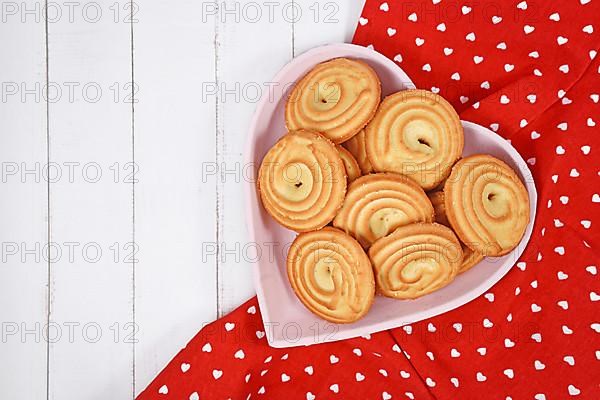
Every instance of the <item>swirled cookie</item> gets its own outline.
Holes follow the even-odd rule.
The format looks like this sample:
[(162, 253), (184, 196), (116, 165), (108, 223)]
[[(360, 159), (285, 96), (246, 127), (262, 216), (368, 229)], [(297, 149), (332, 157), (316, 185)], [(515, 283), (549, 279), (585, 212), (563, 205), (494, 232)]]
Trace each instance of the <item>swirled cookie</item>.
[(371, 120), (379, 104), (381, 95), (381, 85), (378, 77), (371, 67), (362, 61), (344, 58), (337, 58), (317, 65), (300, 80), (293, 89), (286, 104), (285, 113), (286, 124), (289, 130), (308, 129), (319, 132), (334, 142), (339, 144), (349, 139), (355, 135)]
[(463, 128), (458, 115), (452, 106), (440, 96), (424, 90), (404, 90), (386, 97), (382, 102), (375, 116), (365, 129), (367, 155), (375, 171), (395, 172), (410, 176), (426, 190), (432, 189), (448, 177), (452, 166), (461, 155), (464, 144)]
[(370, 248), (368, 253), (374, 269), (378, 291), (385, 296), (400, 299), (413, 299), (428, 294), (445, 286), (451, 282), (458, 273), (463, 257), (460, 243), (451, 229), (436, 223), (418, 223), (400, 227), (391, 234), (376, 241)]
[(348, 182), (349, 183), (361, 176), (361, 170), (359, 165), (357, 161), (349, 151), (340, 145), (337, 145), (336, 147), (341, 158), (344, 164)]
[(322, 228), (332, 220), (343, 203), (347, 184), (344, 164), (334, 144), (318, 133), (302, 130), (289, 133), (282, 137), (266, 154), (259, 169), (258, 186), (262, 203), (267, 212), (280, 224), (290, 229), (301, 232)]
[[(443, 191), (432, 192), (427, 194), (434, 208), (435, 214), (435, 222), (436, 222), (451, 228), (451, 226), (446, 217), (444, 199), (445, 197)], [(461, 242), (461, 246), (463, 251), (463, 260), (459, 272), (460, 273), (464, 272), (470, 269), (484, 258), (481, 254), (477, 253)]]
[(361, 171), (363, 175), (367, 174), (373, 171), (372, 166), (368, 158), (366, 153), (365, 140), (365, 133), (362, 129), (358, 134), (354, 136), (350, 139), (342, 144), (354, 157), (358, 163), (360, 167)]
[(358, 242), (338, 229), (327, 227), (320, 230), (299, 234), (291, 245), (287, 258), (287, 271), (289, 280), (294, 291), (301, 302), (313, 313), (326, 320), (336, 323), (349, 323), (358, 320), (368, 312), (374, 299), (375, 286), (373, 273), (370, 261)]
[(334, 219), (333, 225), (356, 238), (362, 246), (366, 248), (377, 239), (387, 235), (400, 226), (416, 222), (432, 222), (434, 213), (433, 208), (423, 189), (409, 177), (392, 173), (379, 173), (366, 175), (359, 178), (350, 185), (342, 207)]
[(530, 209), (528, 192), (514, 171), (502, 161), (489, 155), (474, 155), (460, 160), (454, 167), (444, 186), (446, 216), (450, 224), (462, 242), (475, 251), (486, 256), (500, 256), (506, 254), (516, 247), (522, 238), (528, 223)]

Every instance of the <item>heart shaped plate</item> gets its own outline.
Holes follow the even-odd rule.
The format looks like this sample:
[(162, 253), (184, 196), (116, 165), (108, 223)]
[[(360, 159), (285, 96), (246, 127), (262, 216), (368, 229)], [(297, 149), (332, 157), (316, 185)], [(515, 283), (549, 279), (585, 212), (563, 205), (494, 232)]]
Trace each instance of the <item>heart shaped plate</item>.
[(268, 150), (286, 131), (284, 119), (284, 109), (288, 93), (294, 83), (320, 62), (339, 57), (355, 58), (367, 62), (379, 75), (382, 85), (382, 96), (404, 89), (414, 88), (414, 84), (399, 66), (383, 55), (369, 48), (348, 44), (333, 44), (315, 48), (295, 58), (283, 68), (269, 84), (258, 105), (251, 123), (245, 154), (245, 165), (250, 167), (255, 175), (244, 181), (246, 197), (245, 205), (249, 238), (247, 258), (253, 265), (254, 280), (268, 343), (274, 347), (289, 347), (335, 341), (364, 335), (409, 324), (435, 316), (459, 307), (483, 294), (506, 274), (518, 260), (530, 238), (536, 213), (537, 194), (532, 175), (526, 163), (510, 143), (490, 130), (472, 122), (463, 121), (465, 140), (463, 156), (479, 153), (487, 153), (503, 160), (515, 170), (527, 188), (530, 200), (530, 221), (521, 242), (511, 253), (499, 258), (486, 258), (467, 272), (459, 275), (451, 284), (440, 290), (415, 300), (403, 301), (377, 296), (369, 313), (362, 319), (352, 324), (332, 324), (317, 317), (307, 310), (296, 297), (287, 279), (286, 266), (286, 252), (297, 234), (277, 224), (262, 207), (257, 189), (255, 176), (262, 159)]

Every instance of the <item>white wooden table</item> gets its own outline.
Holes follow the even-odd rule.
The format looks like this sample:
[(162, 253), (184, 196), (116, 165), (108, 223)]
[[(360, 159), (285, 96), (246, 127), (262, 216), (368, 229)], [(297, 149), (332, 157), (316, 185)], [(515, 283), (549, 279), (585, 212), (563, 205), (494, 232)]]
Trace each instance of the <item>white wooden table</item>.
[(244, 257), (246, 238), (241, 181), (246, 173), (242, 156), (248, 124), (259, 97), (277, 71), (296, 54), (323, 43), (350, 41), (364, 2), (355, 0), (225, 1), (216, 2), (192, 0), (125, 2), (110, 0), (50, 2), (2, 0), (0, 30), (0, 79), (2, 86), (0, 109), (0, 238), (2, 262), (0, 268), (0, 316), (2, 339), (0, 343), (0, 399), (132, 399), (203, 325), (224, 314), (254, 294), (250, 264)]

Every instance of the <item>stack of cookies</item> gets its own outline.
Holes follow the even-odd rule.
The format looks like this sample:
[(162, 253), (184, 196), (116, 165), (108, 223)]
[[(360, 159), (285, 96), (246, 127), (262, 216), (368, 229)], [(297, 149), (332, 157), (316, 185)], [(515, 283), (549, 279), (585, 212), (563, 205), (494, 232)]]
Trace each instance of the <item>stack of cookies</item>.
[(414, 299), (445, 287), (459, 274), (473, 267), (486, 256), (500, 256), (508, 253), (520, 242), (529, 221), (529, 200), (527, 191), (514, 171), (498, 158), (482, 154), (461, 158), (464, 144), (463, 128), (455, 109), (440, 96), (424, 90), (405, 90), (390, 95), (381, 101), (381, 85), (377, 74), (363, 61), (339, 58), (319, 64), (300, 80), (291, 92), (284, 111), (288, 132), (265, 155), (259, 170), (258, 187), (263, 206), (278, 223), (299, 233), (290, 248), (287, 258), (287, 272), (290, 283), (299, 300), (312, 312), (326, 320), (337, 323), (349, 323), (358, 320), (368, 312), (376, 293), (398, 299)]

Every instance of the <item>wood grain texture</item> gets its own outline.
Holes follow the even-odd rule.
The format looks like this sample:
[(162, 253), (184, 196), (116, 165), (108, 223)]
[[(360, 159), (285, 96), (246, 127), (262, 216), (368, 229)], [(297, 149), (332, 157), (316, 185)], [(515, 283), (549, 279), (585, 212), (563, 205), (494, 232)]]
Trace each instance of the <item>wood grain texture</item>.
[[(72, 97), (65, 89), (49, 106), (50, 161), (62, 168), (63, 176), (50, 185), (50, 239), (62, 248), (62, 256), (51, 262), (50, 277), (51, 302), (50, 307), (50, 321), (63, 329), (63, 336), (49, 346), (49, 399), (86, 399), (131, 398), (133, 391), (133, 345), (130, 335), (133, 331), (133, 267), (131, 261), (133, 230), (132, 186), (127, 165), (132, 161), (132, 108), (127, 98), (131, 90), (127, 89), (131, 79), (131, 52), (130, 25), (122, 11), (117, 20), (111, 12), (112, 0), (96, 1), (85, 13), (83, 8), (70, 19), (65, 17), (48, 25), (49, 80), (62, 89), (73, 81)], [(67, 335), (69, 326), (73, 326), (73, 336)], [(68, 175), (68, 165), (73, 165), (72, 176)], [(68, 253), (70, 247), (73, 251), (71, 258)]]
[(1, 170), (0, 197), (0, 240), (2, 260), (0, 264), (0, 317), (2, 336), (0, 343), (0, 358), (4, 367), (0, 377), (0, 399), (45, 399), (47, 382), (47, 345), (42, 336), (43, 331), (47, 324), (47, 297), (48, 263), (42, 252), (48, 241), (47, 204), (47, 180), (43, 178), (42, 172), (47, 164), (47, 130), (46, 103), (40, 93), (46, 82), (45, 20), (34, 16), (24, 19), (16, 2), (13, 9), (14, 14), (6, 13), (0, 27), (0, 74), (2, 83), (2, 98), (0, 106), (0, 163)]
[(296, 56), (316, 46), (333, 43), (346, 42), (351, 42), (359, 18), (364, 4), (364, 0), (354, 1), (334, 1), (294, 0), (295, 3), (299, 4), (303, 12), (302, 18), (299, 18), (294, 27), (294, 55)]
[(215, 80), (214, 20), (200, 1), (178, 0), (169, 2), (148, 2), (140, 5), (139, 21), (133, 25), (134, 51), (134, 78), (140, 92), (135, 105), (135, 161), (139, 168), (139, 182), (135, 184), (135, 238), (140, 250), (135, 276), (135, 318), (139, 329), (136, 347), (135, 391), (140, 392), (163, 367), (191, 338), (204, 325), (217, 317), (216, 222), (216, 98), (211, 95)]

